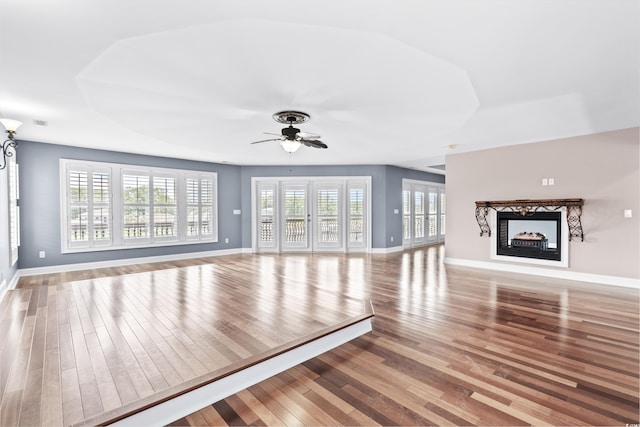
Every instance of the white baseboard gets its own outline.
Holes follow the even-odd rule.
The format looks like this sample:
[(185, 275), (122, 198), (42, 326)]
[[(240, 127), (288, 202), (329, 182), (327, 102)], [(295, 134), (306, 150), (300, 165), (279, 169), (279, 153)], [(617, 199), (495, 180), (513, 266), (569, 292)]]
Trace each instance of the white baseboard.
[(243, 248), (233, 249), (196, 252), (158, 256), (145, 257), (122, 259), (105, 261), (82, 263), (58, 265), (30, 268), (22, 269), (18, 269), (8, 289), (14, 289), (19, 278), (33, 275), (57, 273), (91, 269), (123, 266), (144, 263), (164, 262), (207, 257), (246, 253)]
[(633, 288), (640, 289), (640, 279), (585, 273), (534, 267), (521, 265), (504, 264), (500, 263), (479, 261), (445, 257), (444, 262), (445, 264), (484, 269), (549, 277), (570, 280), (592, 283)]
[(396, 247), (380, 248), (372, 248), (370, 253), (375, 254), (386, 254), (403, 251), (404, 250), (403, 246), (394, 246)]

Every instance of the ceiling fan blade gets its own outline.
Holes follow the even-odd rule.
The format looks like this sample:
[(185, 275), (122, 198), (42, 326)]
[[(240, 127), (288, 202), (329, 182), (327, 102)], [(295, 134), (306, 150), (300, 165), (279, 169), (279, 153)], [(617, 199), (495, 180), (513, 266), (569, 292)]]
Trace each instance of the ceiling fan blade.
[(251, 142), (251, 144), (255, 144), (264, 142), (275, 141), (281, 141), (285, 138), (271, 138), (273, 139), (258, 140), (260, 141)]
[(313, 140), (303, 139), (299, 141), (306, 146), (315, 148), (324, 149), (328, 148), (327, 144), (326, 144), (319, 140)]
[(263, 132), (264, 134), (271, 135), (281, 136), (281, 133), (275, 133), (267, 132)]
[(300, 138), (304, 139), (313, 140), (318, 140), (321, 136), (316, 134), (305, 132), (298, 132), (297, 134), (297, 138), (300, 139)]

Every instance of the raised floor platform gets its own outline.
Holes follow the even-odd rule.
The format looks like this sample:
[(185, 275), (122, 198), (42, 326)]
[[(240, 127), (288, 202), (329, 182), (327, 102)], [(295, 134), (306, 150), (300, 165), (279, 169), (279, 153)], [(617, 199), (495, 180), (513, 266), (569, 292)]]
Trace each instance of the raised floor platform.
[(370, 303), (315, 287), (299, 277), (294, 264), (289, 271), (276, 272), (268, 266), (237, 264), (230, 258), (224, 263), (207, 264), (16, 289), (8, 292), (0, 303), (0, 349), (1, 353), (0, 388), (1, 425), (103, 425), (115, 423), (122, 425), (164, 425), (370, 331), (373, 311)]

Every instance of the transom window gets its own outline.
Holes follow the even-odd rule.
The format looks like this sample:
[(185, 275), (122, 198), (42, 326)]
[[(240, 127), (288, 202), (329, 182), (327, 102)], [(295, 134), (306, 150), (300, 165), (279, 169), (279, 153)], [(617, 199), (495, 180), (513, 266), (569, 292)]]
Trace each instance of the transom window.
[(61, 159), (61, 179), (63, 215), (61, 221), (63, 252), (76, 252), (137, 247), (209, 242), (217, 242), (217, 222), (216, 205), (217, 173), (158, 168)]

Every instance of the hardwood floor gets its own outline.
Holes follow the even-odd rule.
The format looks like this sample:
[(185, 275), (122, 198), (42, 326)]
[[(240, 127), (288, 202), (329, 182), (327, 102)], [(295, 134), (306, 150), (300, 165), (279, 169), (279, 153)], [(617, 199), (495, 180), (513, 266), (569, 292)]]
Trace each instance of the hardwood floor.
[[(158, 401), (170, 398), (287, 350), (291, 345), (304, 343), (314, 336), (324, 336), (334, 328), (371, 315), (370, 309), (361, 301), (315, 287), (308, 287), (300, 280), (304, 271), (305, 258), (289, 258), (279, 265), (273, 259), (245, 256), (211, 258), (209, 263), (197, 260), (194, 266), (154, 270), (146, 265), (141, 272), (112, 276), (118, 269), (94, 271), (95, 279), (65, 282), (57, 275), (30, 277), (15, 290), (9, 291), (0, 304), (1, 339), (0, 344), (0, 422), (2, 426), (96, 424), (108, 422)], [(87, 277), (87, 272), (71, 274), (72, 278)]]
[[(5, 367), (10, 352), (36, 355), (20, 359), (10, 372), (0, 371), (1, 425), (70, 424), (80, 419), (77, 411), (95, 412), (100, 404), (116, 405), (134, 398), (139, 389), (152, 390), (209, 368), (219, 359), (230, 358), (243, 349), (296, 332), (298, 324), (288, 316), (304, 318), (311, 306), (298, 306), (300, 296), (312, 296), (337, 320), (349, 310), (349, 301), (372, 300), (376, 315), (372, 332), (172, 423), (176, 425), (620, 425), (639, 422), (639, 290), (478, 270), (443, 265), (444, 247), (435, 246), (387, 255), (290, 254), (234, 255), (174, 263), (22, 278), (17, 290), (0, 302), (0, 367)], [(193, 339), (178, 332), (187, 324), (198, 332), (204, 316), (226, 307), (195, 314), (183, 303), (189, 294), (202, 298), (222, 292), (231, 305), (254, 295), (264, 296), (252, 319), (256, 333), (242, 342), (198, 351), (191, 347)], [(143, 358), (153, 337), (175, 336), (171, 344), (192, 350), (190, 363), (159, 363), (171, 353), (168, 348), (151, 348), (155, 358)], [(107, 308), (121, 312), (116, 326), (126, 325), (127, 333), (116, 334), (114, 325), (103, 322)], [(130, 277), (153, 276), (145, 291)], [(92, 312), (84, 308), (92, 300), (103, 301), (104, 307)], [(54, 394), (62, 394), (63, 408), (55, 410)], [(154, 288), (154, 299), (141, 300), (141, 294)], [(48, 363), (56, 352), (60, 355), (60, 367)], [(179, 277), (180, 288), (166, 288)], [(263, 317), (273, 328), (259, 327)], [(16, 411), (19, 393), (25, 400)], [(157, 317), (157, 323), (149, 322), (150, 313)], [(83, 285), (66, 283), (84, 279)], [(31, 340), (14, 340), (18, 334)], [(220, 320), (222, 330), (231, 326)]]

